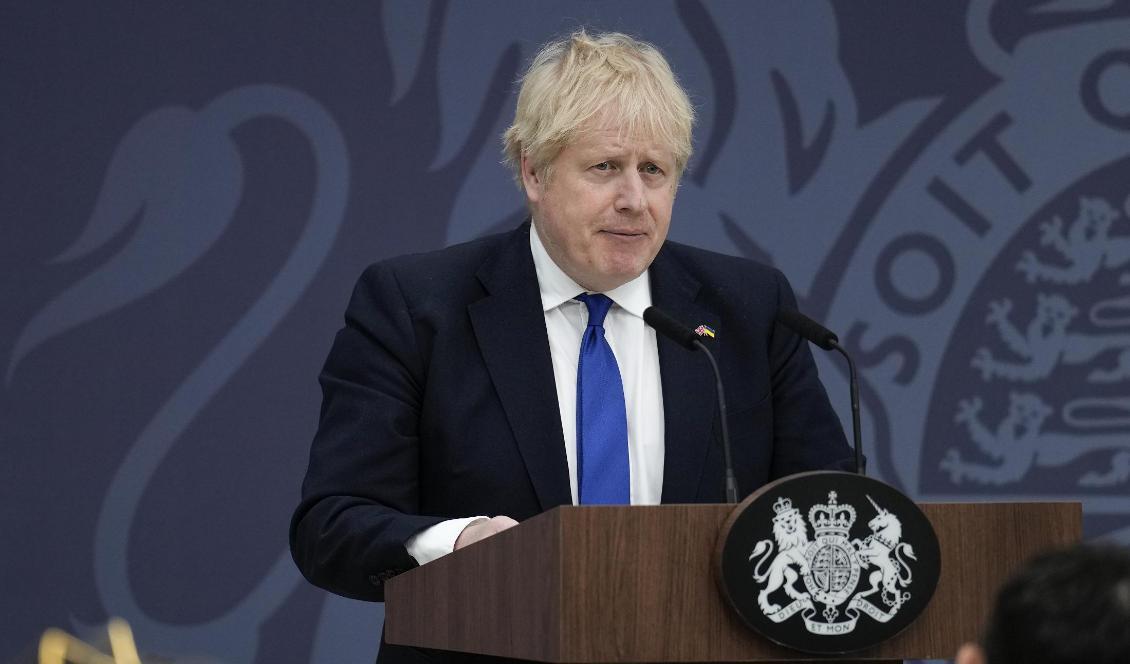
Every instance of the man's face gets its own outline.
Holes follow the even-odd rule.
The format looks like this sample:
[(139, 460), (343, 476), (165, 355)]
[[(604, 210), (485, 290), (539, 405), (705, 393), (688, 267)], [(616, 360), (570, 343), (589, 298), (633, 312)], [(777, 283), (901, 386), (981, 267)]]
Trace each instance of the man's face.
[(582, 132), (579, 139), (563, 149), (551, 163), (549, 182), (545, 182), (525, 157), (522, 162), (523, 182), (533, 213), (534, 224), (549, 255), (562, 270), (581, 286), (592, 291), (608, 291), (636, 278), (650, 265), (667, 236), (677, 182), (673, 153), (656, 142), (621, 135), (615, 126)]

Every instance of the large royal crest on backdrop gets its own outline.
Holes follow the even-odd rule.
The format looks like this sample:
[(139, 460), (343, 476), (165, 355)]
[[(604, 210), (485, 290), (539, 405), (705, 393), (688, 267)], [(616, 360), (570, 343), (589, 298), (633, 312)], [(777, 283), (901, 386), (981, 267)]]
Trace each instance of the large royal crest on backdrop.
[(923, 611), (933, 595), (940, 573), (940, 546), (929, 520), (911, 500), (887, 484), (862, 476), (834, 471), (797, 474), (768, 485), (742, 502), (720, 533), (717, 580), (728, 601), (747, 624), (774, 642), (802, 651), (817, 653), (843, 653), (869, 648), (899, 633)]

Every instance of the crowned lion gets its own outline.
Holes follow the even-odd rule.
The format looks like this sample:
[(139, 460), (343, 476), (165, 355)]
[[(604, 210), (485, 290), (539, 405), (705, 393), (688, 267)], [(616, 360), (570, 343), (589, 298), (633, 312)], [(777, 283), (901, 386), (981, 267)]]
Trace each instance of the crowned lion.
[(769, 563), (767, 571), (762, 572), (762, 567), (772, 554), (774, 543), (767, 539), (758, 542), (748, 560), (758, 559), (754, 569), (753, 577), (758, 584), (769, 582), (758, 594), (758, 604), (766, 616), (775, 613), (782, 607), (769, 601), (769, 596), (783, 587), (785, 593), (793, 600), (807, 599), (809, 595), (796, 589), (794, 583), (809, 569), (804, 553), (809, 543), (806, 524), (801, 514), (787, 498), (779, 498), (774, 505), (773, 530), (777, 553)]

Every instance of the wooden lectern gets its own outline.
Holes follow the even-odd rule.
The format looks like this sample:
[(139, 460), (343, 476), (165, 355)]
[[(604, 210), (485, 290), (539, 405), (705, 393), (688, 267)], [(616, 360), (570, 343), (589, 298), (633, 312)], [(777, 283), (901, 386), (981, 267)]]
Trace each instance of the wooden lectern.
[(920, 617), (902, 633), (872, 649), (839, 656), (808, 655), (776, 645), (745, 626), (726, 603), (716, 585), (714, 562), (717, 533), (735, 505), (698, 505), (559, 507), (478, 543), (391, 579), (386, 585), (385, 639), (391, 643), (550, 662), (717, 662), (890, 661), (952, 657), (961, 643), (978, 637), (996, 589), (1021, 562), (1041, 550), (1070, 545), (1081, 539), (1082, 515), (1080, 503), (921, 504), (941, 543), (942, 575), (932, 601)]

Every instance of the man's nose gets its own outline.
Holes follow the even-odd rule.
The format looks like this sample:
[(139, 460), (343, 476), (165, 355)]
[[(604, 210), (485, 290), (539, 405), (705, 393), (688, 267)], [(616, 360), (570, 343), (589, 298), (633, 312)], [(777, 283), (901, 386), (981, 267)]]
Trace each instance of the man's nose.
[(644, 183), (640, 174), (636, 171), (626, 171), (620, 179), (620, 185), (616, 202), (617, 211), (627, 213), (637, 213), (645, 209), (646, 203)]

